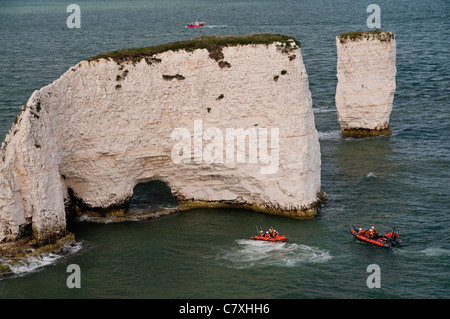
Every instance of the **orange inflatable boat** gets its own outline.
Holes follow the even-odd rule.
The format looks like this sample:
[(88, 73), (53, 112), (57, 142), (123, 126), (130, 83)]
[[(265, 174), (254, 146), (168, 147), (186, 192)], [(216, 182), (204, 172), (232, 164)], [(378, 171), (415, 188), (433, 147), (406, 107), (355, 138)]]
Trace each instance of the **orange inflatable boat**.
[(258, 236), (260, 235), (251, 236), (250, 238), (254, 240), (259, 240), (271, 242), (283, 242), (287, 241), (287, 236), (278, 234), (277, 235), (273, 237), (267, 236)]

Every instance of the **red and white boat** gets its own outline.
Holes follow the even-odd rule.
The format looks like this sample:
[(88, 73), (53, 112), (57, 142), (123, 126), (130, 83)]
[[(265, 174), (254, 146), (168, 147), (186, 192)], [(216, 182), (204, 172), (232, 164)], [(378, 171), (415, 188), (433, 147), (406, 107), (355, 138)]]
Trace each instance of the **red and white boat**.
[(191, 28), (200, 28), (204, 26), (207, 23), (203, 22), (195, 21), (197, 22), (187, 24), (186, 27)]

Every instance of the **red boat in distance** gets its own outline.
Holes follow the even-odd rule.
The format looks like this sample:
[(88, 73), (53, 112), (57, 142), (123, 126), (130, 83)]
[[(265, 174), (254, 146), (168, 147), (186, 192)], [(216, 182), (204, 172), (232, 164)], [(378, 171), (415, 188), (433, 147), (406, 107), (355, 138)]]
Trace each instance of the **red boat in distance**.
[(204, 26), (207, 23), (203, 22), (195, 21), (197, 22), (187, 24), (186, 27), (191, 28), (200, 28)]

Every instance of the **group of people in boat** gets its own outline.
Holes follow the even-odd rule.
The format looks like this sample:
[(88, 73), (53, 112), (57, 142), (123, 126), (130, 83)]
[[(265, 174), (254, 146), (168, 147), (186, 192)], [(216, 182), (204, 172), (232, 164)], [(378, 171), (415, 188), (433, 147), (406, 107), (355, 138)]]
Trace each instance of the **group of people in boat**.
[(358, 236), (359, 235), (372, 239), (377, 239), (382, 237), (382, 235), (376, 232), (378, 231), (372, 226), (371, 228), (367, 229), (365, 229), (359, 228), (358, 232)]
[(261, 230), (259, 233), (260, 238), (261, 237), (264, 237), (273, 238), (278, 236), (278, 232), (272, 227), (270, 227), (268, 231), (265, 232)]

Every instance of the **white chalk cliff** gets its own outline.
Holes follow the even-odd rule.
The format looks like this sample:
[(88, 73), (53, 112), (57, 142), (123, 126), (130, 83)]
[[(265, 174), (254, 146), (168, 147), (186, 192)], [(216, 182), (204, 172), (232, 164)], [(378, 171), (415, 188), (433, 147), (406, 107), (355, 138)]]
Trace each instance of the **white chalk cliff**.
[[(66, 207), (74, 199), (86, 209), (110, 209), (126, 206), (133, 194), (133, 189), (138, 183), (154, 180), (166, 181), (182, 208), (201, 206), (234, 206), (294, 217), (313, 216), (321, 197), (321, 162), (318, 136), (315, 126), (308, 80), (300, 49), (293, 41), (284, 43), (277, 41), (267, 44), (223, 45), (213, 59), (209, 49), (169, 50), (147, 57), (128, 59), (99, 58), (83, 61), (71, 68), (55, 81), (33, 93), (14, 122), (2, 146), (0, 154), (0, 242), (17, 240), (28, 230), (39, 243), (51, 242), (66, 232)], [(226, 130), (233, 129), (247, 132), (246, 156), (242, 159), (231, 159)], [(258, 138), (258, 144), (250, 143), (253, 138)]]
[(337, 54), (337, 74), (338, 82), (336, 90), (335, 101), (338, 113), (338, 119), (344, 136), (390, 135), (389, 121), (396, 87), (395, 77), (396, 73), (396, 44), (393, 32), (383, 31), (366, 31), (364, 32), (352, 32), (336, 36)]

